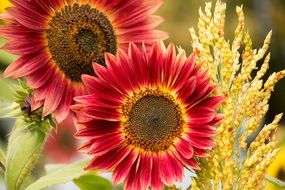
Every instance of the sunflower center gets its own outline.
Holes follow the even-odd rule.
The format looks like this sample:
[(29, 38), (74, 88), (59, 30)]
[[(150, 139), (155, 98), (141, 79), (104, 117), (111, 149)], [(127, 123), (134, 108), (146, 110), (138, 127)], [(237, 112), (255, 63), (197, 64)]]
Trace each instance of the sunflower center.
[(76, 37), (76, 41), (80, 48), (87, 52), (88, 53), (90, 53), (96, 50), (99, 43), (99, 40), (97, 34), (93, 33), (93, 31), (89, 29), (81, 29), (83, 30), (79, 31)]
[(123, 108), (123, 112), (125, 117), (125, 121), (123, 124), (123, 133), (125, 137), (127, 143), (136, 147), (142, 148), (143, 150), (155, 152), (167, 150), (173, 143), (175, 138), (180, 137), (182, 132), (183, 120), (182, 113), (181, 109), (179, 105), (175, 100), (173, 96), (158, 89), (154, 90), (150, 90), (148, 89), (129, 98), (127, 102)]
[(45, 36), (47, 40), (49, 53), (51, 54), (53, 61), (63, 73), (66, 77), (75, 82), (81, 82), (81, 75), (84, 74), (95, 75), (91, 65), (93, 61), (105, 66), (104, 54), (107, 52), (115, 54), (117, 50), (117, 45), (116, 36), (112, 25), (107, 16), (102, 13), (98, 9), (86, 4), (82, 5), (75, 4), (73, 5), (67, 5), (54, 14), (48, 22), (48, 28), (45, 32)]

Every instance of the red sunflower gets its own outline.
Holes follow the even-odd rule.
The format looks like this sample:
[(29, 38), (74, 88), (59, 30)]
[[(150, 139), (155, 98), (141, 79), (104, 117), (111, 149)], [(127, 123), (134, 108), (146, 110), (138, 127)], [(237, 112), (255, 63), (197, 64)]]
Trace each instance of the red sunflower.
[(62, 121), (68, 115), (70, 106), (74, 96), (86, 93), (81, 80), (81, 74), (95, 75), (92, 68), (92, 62), (96, 62), (105, 66), (104, 53), (107, 52), (115, 54), (118, 48), (127, 49), (129, 42), (139, 43), (144, 42), (149, 46), (154, 40), (167, 38), (167, 34), (153, 29), (163, 21), (160, 17), (152, 15), (158, 8), (162, 2), (161, 0), (155, 0), (151, 1), (143, 0), (31, 0), (10, 0), (14, 7), (7, 8), (7, 13), (1, 15), (1, 18), (11, 23), (5, 26), (0, 26), (0, 35), (8, 39), (7, 43), (3, 48), (8, 52), (19, 55), (19, 58), (6, 69), (3, 76), (17, 78), (26, 76), (28, 80), (28, 85), (35, 89), (35, 98), (44, 102), (43, 117), (54, 112), (58, 122)]
[(216, 109), (224, 97), (212, 95), (217, 86), (211, 84), (211, 81), (206, 72), (201, 71), (200, 66), (194, 63), (194, 54), (187, 58), (182, 50), (177, 56), (173, 44), (166, 49), (163, 43), (159, 42), (153, 46), (152, 51), (148, 53), (143, 47), (141, 52), (135, 44), (131, 44), (126, 54), (122, 49), (118, 51), (117, 55), (106, 54), (106, 68), (99, 64), (93, 65), (97, 77), (83, 75), (82, 80), (91, 95), (75, 97), (77, 103), (72, 108), (81, 119), (78, 123), (84, 126), (75, 135), (88, 141), (81, 148), (94, 157), (86, 169), (95, 169), (101, 171), (113, 171), (113, 180), (115, 184), (125, 181), (125, 190), (145, 190), (148, 186), (153, 190), (162, 189), (163, 184), (172, 185), (177, 181), (181, 181), (183, 174), (183, 167), (199, 169), (195, 159), (207, 156), (207, 149), (213, 148), (213, 142), (211, 138), (215, 133), (215, 127), (222, 119), (221, 115), (217, 113)]
[(76, 131), (76, 129), (74, 125), (73, 120), (71, 116), (69, 116), (63, 121), (62, 121), (58, 128), (53, 129), (52, 133), (49, 136), (46, 143), (45, 142), (45, 147), (44, 149), (47, 159), (53, 163), (69, 163), (79, 158), (80, 156), (77, 150), (78, 144), (78, 139), (74, 139), (74, 134)]

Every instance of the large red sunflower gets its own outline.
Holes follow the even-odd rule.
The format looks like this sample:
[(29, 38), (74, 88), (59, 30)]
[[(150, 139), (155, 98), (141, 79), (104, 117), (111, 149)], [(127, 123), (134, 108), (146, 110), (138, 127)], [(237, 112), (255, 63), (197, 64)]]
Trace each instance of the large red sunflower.
[(75, 95), (82, 95), (85, 91), (81, 79), (82, 74), (94, 75), (92, 67), (92, 62), (96, 62), (105, 66), (104, 52), (116, 53), (118, 48), (127, 49), (128, 43), (131, 42), (139, 43), (144, 42), (149, 45), (157, 39), (163, 39), (167, 38), (167, 34), (153, 29), (163, 20), (160, 17), (152, 15), (158, 8), (162, 2), (161, 0), (154, 0), (150, 1), (146, 0), (10, 0), (14, 7), (7, 8), (7, 13), (1, 15), (1, 18), (10, 22), (10, 24), (5, 26), (0, 26), (0, 35), (8, 39), (7, 44), (3, 47), (7, 51), (20, 56), (17, 60), (10, 65), (5, 71), (3, 76), (16, 78), (27, 76), (29, 86), (35, 89), (35, 97), (39, 100), (44, 100), (43, 116), (55, 112), (56, 119), (60, 122), (68, 115), (70, 106)]
[(88, 141), (81, 148), (95, 157), (86, 168), (107, 171), (113, 171), (113, 180), (115, 184), (125, 180), (125, 190), (145, 190), (148, 186), (155, 190), (162, 189), (163, 184), (171, 185), (183, 178), (183, 166), (194, 169), (200, 168), (194, 158), (207, 156), (207, 150), (214, 146), (211, 138), (215, 133), (215, 126), (221, 121), (222, 117), (215, 110), (221, 102), (224, 97), (211, 95), (218, 86), (212, 85), (206, 72), (201, 71), (200, 66), (194, 62), (194, 54), (187, 58), (183, 50), (176, 56), (175, 47), (171, 45), (166, 49), (163, 43), (159, 42), (153, 46), (152, 51), (148, 53), (145, 49), (140, 51), (136, 45), (131, 44), (126, 54), (122, 49), (118, 51), (117, 55), (106, 54), (106, 68), (97, 63), (93, 65), (97, 77), (87, 75), (83, 75), (82, 79), (88, 90), (90, 95), (75, 97), (77, 103), (71, 108), (82, 118), (78, 123), (84, 126), (75, 135)]

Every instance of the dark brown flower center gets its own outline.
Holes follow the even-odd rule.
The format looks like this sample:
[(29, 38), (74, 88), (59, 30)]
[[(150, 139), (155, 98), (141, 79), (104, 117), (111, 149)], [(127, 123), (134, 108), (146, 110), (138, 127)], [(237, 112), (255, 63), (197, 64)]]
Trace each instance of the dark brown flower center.
[(99, 41), (97, 34), (94, 34), (92, 30), (88, 29), (83, 29), (79, 31), (76, 37), (76, 41), (79, 47), (88, 53), (91, 53), (97, 50), (95, 49), (98, 49)]
[(126, 119), (123, 125), (124, 126), (123, 131), (127, 143), (143, 149), (144, 150), (155, 152), (167, 150), (173, 143), (174, 139), (181, 136), (183, 123), (184, 123), (180, 106), (177, 104), (172, 96), (159, 90), (148, 90), (141, 93), (135, 95), (129, 99), (123, 108), (123, 112)]
[(89, 5), (81, 5), (75, 4), (71, 6), (67, 5), (55, 14), (48, 23), (49, 27), (45, 32), (45, 34), (48, 44), (48, 48), (54, 62), (60, 69), (64, 73), (66, 77), (75, 82), (81, 82), (81, 75), (84, 74), (95, 75), (92, 66), (92, 62), (96, 62), (102, 65), (105, 65), (104, 54), (107, 52), (115, 54), (117, 50), (116, 36), (113, 28), (108, 18), (101, 12), (97, 9), (93, 8)]

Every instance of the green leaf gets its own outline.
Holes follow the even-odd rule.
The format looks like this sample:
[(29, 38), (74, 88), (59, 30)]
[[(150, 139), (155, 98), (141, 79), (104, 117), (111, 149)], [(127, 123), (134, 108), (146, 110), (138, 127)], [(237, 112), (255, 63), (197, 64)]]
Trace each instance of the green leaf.
[(5, 174), (6, 188), (10, 190), (18, 190), (27, 176), (28, 176), (36, 163), (42, 150), (43, 144), (46, 138), (46, 133), (39, 129), (40, 128), (31, 130), (27, 128), (22, 120), (17, 120), (13, 131), (9, 139), (7, 152), (6, 169)]
[[(1, 88), (0, 93), (0, 99), (2, 99), (6, 101), (14, 101), (14, 92), (12, 88), (11, 90), (11, 86), (16, 84), (18, 82), (14, 80), (9, 78), (7, 79), (3, 79), (2, 76), (3, 78), (1, 71), (0, 73), (0, 84)], [(0, 57), (1, 59), (1, 55)]]
[(0, 118), (16, 118), (20, 116), (21, 115), (21, 111), (19, 107), (19, 104), (18, 104), (14, 102), (5, 102), (0, 100)]
[(82, 190), (92, 190), (96, 189), (105, 190), (112, 190), (112, 185), (109, 180), (106, 179), (102, 177), (90, 174), (86, 174), (88, 175), (84, 175), (77, 179), (74, 179), (73, 182)]
[(285, 188), (285, 182), (282, 181), (278, 179), (271, 176), (266, 175), (265, 177), (267, 181), (281, 188)]
[(47, 175), (42, 177), (34, 183), (27, 187), (26, 190), (38, 190), (51, 186), (59, 184), (62, 184), (72, 180), (78, 178), (88, 172), (84, 170), (85, 165), (91, 160), (82, 160), (80, 161), (79, 161), (69, 165), (67, 165), (48, 174)]

